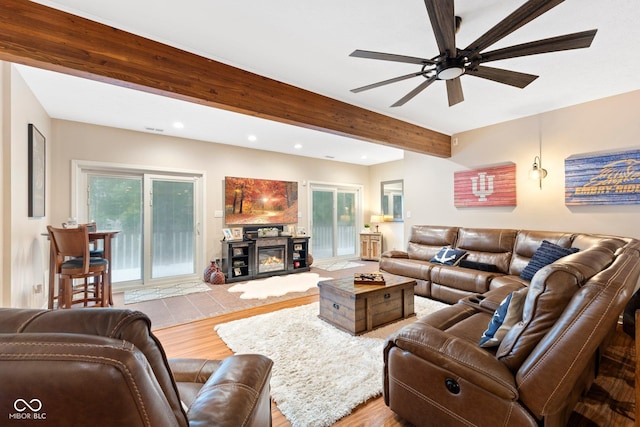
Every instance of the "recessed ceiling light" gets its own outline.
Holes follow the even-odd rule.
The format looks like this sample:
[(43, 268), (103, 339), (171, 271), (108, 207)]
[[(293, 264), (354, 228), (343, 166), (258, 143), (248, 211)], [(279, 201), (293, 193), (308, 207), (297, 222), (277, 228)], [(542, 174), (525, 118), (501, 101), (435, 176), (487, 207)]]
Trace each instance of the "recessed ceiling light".
[(296, 149), (300, 149), (302, 148), (302, 144), (298, 143), (294, 145), (295, 150)]
[(255, 142), (257, 139), (258, 138), (254, 135), (248, 135), (247, 139), (252, 142)]
[(173, 125), (174, 128), (179, 129), (185, 128), (184, 127), (184, 123), (180, 122), (174, 122)]
[(367, 159), (367, 156), (366, 155), (362, 155), (361, 158), (363, 160)]

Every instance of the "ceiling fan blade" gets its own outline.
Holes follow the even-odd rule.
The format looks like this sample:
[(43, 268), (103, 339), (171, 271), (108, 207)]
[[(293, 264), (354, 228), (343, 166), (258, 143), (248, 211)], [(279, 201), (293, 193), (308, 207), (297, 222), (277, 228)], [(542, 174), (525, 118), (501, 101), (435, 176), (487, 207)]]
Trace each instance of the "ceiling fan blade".
[(382, 60), (406, 63), (417, 64), (423, 65), (426, 64), (436, 64), (436, 62), (430, 59), (414, 57), (409, 56), (385, 53), (361, 50), (356, 50), (348, 56), (354, 57), (372, 59)]
[(352, 93), (357, 93), (382, 86), (415, 77), (422, 75), (422, 72), (413, 73), (393, 78), (357, 88), (351, 90)]
[(460, 78), (459, 77), (451, 80), (446, 80), (446, 85), (449, 105), (450, 107), (465, 100), (464, 99)]
[(457, 53), (455, 43), (455, 25), (454, 0), (424, 0), (431, 23), (432, 27), (440, 53), (449, 52), (448, 57), (455, 57)]
[(432, 82), (436, 80), (437, 77), (434, 75), (426, 80), (406, 95), (391, 106), (392, 107), (396, 107), (401, 106), (413, 98), (429, 86)]
[(500, 40), (511, 33), (564, 1), (565, 0), (529, 0), (519, 8), (496, 25), (468, 46), (465, 50), (470, 51), (473, 53), (478, 53)]
[(558, 51), (586, 48), (590, 46), (595, 36), (597, 29), (585, 31), (536, 41), (512, 46), (480, 54), (480, 63), (497, 60)]
[(483, 66), (478, 66), (476, 70), (467, 70), (465, 73), (473, 76), (482, 78), (509, 85), (520, 88), (524, 88), (536, 79), (538, 78), (538, 76), (519, 72)]

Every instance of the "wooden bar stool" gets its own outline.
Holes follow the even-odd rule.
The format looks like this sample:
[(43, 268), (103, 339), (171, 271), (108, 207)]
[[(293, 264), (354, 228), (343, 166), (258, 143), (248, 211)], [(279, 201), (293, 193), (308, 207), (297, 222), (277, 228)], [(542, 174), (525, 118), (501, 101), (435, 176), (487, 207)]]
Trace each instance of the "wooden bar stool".
[[(97, 247), (97, 241), (91, 238), (91, 235), (89, 235), (90, 251), (90, 256), (95, 257), (104, 258), (104, 250)], [(78, 225), (84, 225), (89, 233), (95, 233), (97, 230), (97, 225), (95, 221), (83, 224)], [(62, 228), (68, 228), (66, 223), (62, 222)]]
[[(107, 274), (108, 262), (105, 258), (91, 257), (88, 231), (86, 225), (81, 225), (76, 228), (56, 228), (51, 226), (47, 226), (55, 259), (55, 274), (59, 278), (58, 301), (58, 308), (70, 308), (77, 303), (86, 306), (108, 306), (108, 296), (110, 292), (110, 285)], [(80, 284), (73, 284), (78, 279), (82, 279)]]

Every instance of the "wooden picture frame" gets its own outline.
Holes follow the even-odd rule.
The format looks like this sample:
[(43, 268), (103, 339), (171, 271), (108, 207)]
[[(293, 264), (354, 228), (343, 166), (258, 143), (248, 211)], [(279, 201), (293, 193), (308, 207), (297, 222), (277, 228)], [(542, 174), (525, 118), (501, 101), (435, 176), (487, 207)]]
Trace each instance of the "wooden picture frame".
[(41, 218), (45, 216), (46, 177), (46, 139), (33, 124), (28, 124), (28, 216), (32, 218)]
[(243, 238), (243, 228), (239, 227), (237, 228), (231, 228), (231, 232), (234, 240), (242, 240)]

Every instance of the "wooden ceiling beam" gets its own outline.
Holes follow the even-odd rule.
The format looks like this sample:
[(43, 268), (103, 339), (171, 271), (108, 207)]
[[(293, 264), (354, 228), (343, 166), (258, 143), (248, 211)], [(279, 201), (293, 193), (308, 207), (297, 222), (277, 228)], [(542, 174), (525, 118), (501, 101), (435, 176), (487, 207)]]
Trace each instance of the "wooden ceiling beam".
[(148, 39), (30, 1), (18, 0), (4, 0), (0, 12), (0, 60), (8, 61), (60, 72), (249, 115), (421, 153), (442, 157), (451, 157), (450, 136), (424, 128), (249, 72)]

